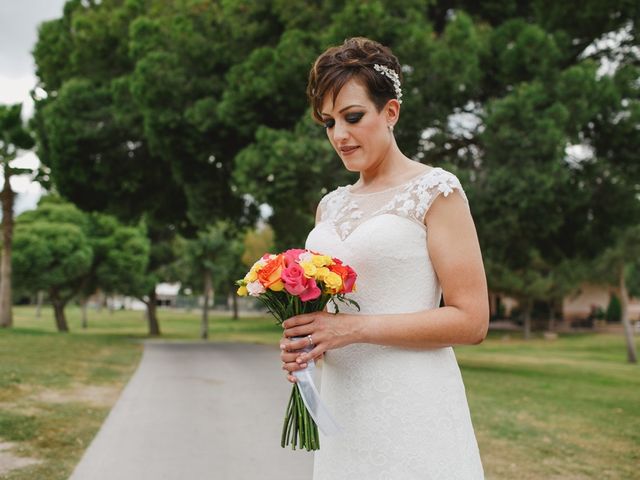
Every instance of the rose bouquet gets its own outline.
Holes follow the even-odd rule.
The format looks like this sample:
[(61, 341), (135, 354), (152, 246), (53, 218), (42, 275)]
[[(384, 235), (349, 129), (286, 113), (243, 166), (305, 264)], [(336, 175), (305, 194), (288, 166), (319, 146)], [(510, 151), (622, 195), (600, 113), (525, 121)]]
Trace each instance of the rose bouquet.
[[(344, 295), (355, 291), (356, 272), (338, 259), (306, 249), (291, 249), (279, 254), (266, 254), (256, 261), (244, 278), (235, 282), (239, 286), (237, 293), (241, 296), (251, 295), (257, 298), (264, 304), (280, 325), (288, 318), (301, 314), (322, 311), (330, 301), (335, 305), (335, 313), (339, 312), (337, 301), (353, 305), (359, 310), (358, 303)], [(293, 386), (285, 416), (281, 439), (281, 446), (291, 445), (294, 451), (297, 445), (309, 451), (319, 449), (318, 425), (325, 434), (337, 430), (335, 423), (321, 402), (310, 373), (314, 366), (313, 361), (309, 361), (306, 370), (294, 372), (298, 380)], [(306, 350), (310, 351), (311, 345)]]

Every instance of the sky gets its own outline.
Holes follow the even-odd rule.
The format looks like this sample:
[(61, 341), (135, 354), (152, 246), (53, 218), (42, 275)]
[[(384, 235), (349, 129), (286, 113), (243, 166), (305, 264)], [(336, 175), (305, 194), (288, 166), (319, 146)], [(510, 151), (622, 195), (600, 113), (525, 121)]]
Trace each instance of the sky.
[[(38, 25), (43, 21), (61, 17), (65, 0), (0, 0), (0, 104), (8, 104), (23, 103), (23, 119), (31, 117), (33, 110), (33, 104), (28, 93), (36, 85), (35, 68), (31, 51), (36, 42)], [(12, 176), (11, 183), (13, 190), (17, 193), (14, 210), (15, 216), (25, 210), (34, 208), (43, 192), (38, 182), (32, 182), (28, 175)], [(35, 168), (40, 164), (37, 156), (32, 153), (25, 153), (10, 164), (17, 167)], [(0, 180), (4, 180), (1, 171)]]

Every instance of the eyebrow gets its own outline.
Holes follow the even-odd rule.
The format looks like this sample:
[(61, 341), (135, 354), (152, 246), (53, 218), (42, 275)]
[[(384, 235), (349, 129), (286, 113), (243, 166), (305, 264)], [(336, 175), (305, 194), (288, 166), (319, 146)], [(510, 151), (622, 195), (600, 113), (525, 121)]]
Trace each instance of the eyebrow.
[[(341, 109), (338, 113), (341, 113), (346, 110), (353, 107), (357, 107), (364, 108), (364, 106), (356, 104), (352, 104), (354, 105), (350, 105)], [(321, 111), (321, 115), (330, 116), (329, 114), (322, 112)]]

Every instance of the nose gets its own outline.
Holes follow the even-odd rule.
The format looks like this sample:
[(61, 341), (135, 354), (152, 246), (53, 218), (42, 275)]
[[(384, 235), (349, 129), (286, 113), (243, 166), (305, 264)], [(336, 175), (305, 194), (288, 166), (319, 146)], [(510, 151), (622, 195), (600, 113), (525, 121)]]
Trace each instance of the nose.
[(348, 138), (348, 130), (346, 125), (344, 122), (336, 121), (333, 130), (333, 138), (335, 143), (338, 144)]

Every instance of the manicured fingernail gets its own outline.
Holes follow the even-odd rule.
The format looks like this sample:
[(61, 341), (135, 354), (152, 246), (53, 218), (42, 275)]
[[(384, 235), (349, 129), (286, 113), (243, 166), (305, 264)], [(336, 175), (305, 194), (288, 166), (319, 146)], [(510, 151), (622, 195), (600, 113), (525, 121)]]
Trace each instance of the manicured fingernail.
[(281, 343), (280, 348), (281, 350), (285, 350), (286, 346), (282, 344)]
[(301, 364), (300, 365), (301, 368), (306, 368), (307, 366), (307, 364), (305, 363), (303, 363)]

